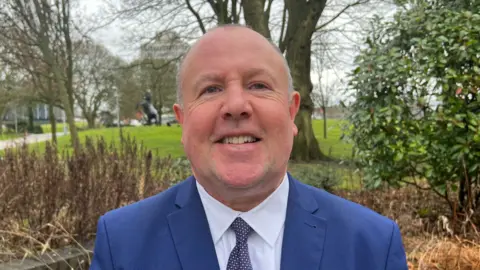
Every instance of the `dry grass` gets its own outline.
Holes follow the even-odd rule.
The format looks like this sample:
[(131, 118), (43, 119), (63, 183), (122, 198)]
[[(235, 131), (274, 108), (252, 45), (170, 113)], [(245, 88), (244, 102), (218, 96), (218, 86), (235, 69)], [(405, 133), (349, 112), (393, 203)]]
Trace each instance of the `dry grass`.
[(450, 270), (469, 270), (480, 269), (480, 244), (470, 241), (458, 238), (439, 238), (434, 236), (430, 238), (416, 238), (408, 237), (404, 238), (409, 264), (409, 269), (422, 270), (437, 270), (441, 269)]
[(93, 141), (88, 140), (79, 153), (73, 156), (65, 154), (60, 159), (58, 151), (48, 145), (45, 152), (41, 155), (31, 152), (25, 147), (16, 151), (8, 150), (0, 161), (0, 231), (0, 262), (29, 255), (34, 257), (57, 248), (91, 241), (94, 237), (99, 216), (108, 211), (139, 200), (157, 193), (170, 186), (173, 180), (183, 179), (190, 173), (190, 169), (172, 158), (155, 158), (150, 151), (145, 150), (135, 142), (127, 138), (121, 146), (107, 145), (103, 140)]
[(400, 189), (385, 188), (371, 191), (362, 190), (354, 191), (335, 191), (338, 195), (366, 206), (396, 221), (400, 228), (408, 258), (409, 269), (420, 270), (480, 270), (480, 234), (478, 228), (480, 220), (479, 212), (464, 219), (459, 215), (454, 218), (447, 203), (431, 192), (417, 189), (412, 187), (405, 187)]
[[(74, 156), (60, 155), (54, 148), (49, 147), (40, 155), (29, 151), (25, 148), (15, 152), (7, 151), (5, 156), (0, 159), (0, 240), (0, 262), (15, 258), (30, 257), (39, 258), (48, 254), (55, 254), (57, 248), (72, 245), (81, 249), (94, 239), (98, 217), (107, 211), (152, 195), (170, 186), (174, 180), (181, 180), (190, 174), (188, 162), (166, 158), (156, 158), (148, 151), (127, 139), (121, 146), (107, 145), (102, 139), (94, 143), (88, 140), (80, 153)], [(361, 190), (333, 190), (337, 195), (359, 203), (395, 220), (401, 229), (411, 269), (427, 270), (440, 269), (450, 270), (480, 269), (480, 235), (478, 228), (480, 224), (479, 212), (466, 218), (452, 217), (448, 205), (431, 192), (406, 187), (399, 189), (386, 188), (371, 191)]]
[(459, 213), (454, 217), (447, 203), (431, 191), (425, 190), (420, 190), (412, 186), (408, 186), (399, 189), (389, 188), (383, 188), (375, 190), (342, 190), (334, 191), (337, 195), (358, 203), (392, 219), (398, 223), (404, 237), (412, 237), (426, 235), (435, 235), (443, 237), (461, 236), (466, 239), (475, 240), (480, 240), (480, 210), (472, 214), (467, 217)]

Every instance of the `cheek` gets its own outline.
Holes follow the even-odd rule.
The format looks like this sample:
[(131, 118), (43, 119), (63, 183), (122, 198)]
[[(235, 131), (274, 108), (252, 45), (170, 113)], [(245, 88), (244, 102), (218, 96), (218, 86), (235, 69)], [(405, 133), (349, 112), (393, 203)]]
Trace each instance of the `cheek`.
[(183, 129), (183, 137), (184, 143), (188, 146), (189, 143), (200, 142), (208, 139), (211, 134), (215, 120), (215, 111), (212, 106), (200, 106), (193, 109), (189, 110), (185, 116), (185, 119)]
[(261, 120), (267, 132), (271, 133), (270, 136), (282, 137), (290, 135), (293, 135), (292, 126), (293, 128), (293, 123), (290, 118), (290, 115), (288, 109), (285, 104), (280, 104), (277, 102), (274, 104), (267, 104), (261, 107), (261, 112), (258, 113), (261, 117)]

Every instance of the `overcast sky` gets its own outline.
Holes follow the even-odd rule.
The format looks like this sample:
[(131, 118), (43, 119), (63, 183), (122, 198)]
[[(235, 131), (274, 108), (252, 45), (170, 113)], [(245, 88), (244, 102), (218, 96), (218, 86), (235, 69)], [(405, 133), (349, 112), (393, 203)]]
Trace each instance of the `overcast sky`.
[[(329, 85), (341, 79), (345, 80), (345, 75), (353, 69), (353, 61), (355, 56), (358, 52), (357, 47), (363, 43), (362, 41), (364, 37), (359, 29), (360, 26), (366, 27), (369, 19), (376, 14), (386, 18), (391, 18), (395, 10), (392, 5), (387, 4), (375, 5), (360, 7), (353, 9), (341, 16), (328, 26), (330, 29), (335, 28), (341, 29), (341, 32), (333, 33), (327, 35), (326, 53), (327, 63), (322, 66), (322, 77), (321, 81), (324, 86)], [(156, 30), (161, 29), (162, 25), (151, 24), (148, 28), (137, 24), (132, 20), (118, 20), (91, 33), (91, 36), (98, 42), (103, 44), (115, 54), (128, 61), (130, 61), (138, 57), (138, 44), (134, 42), (131, 37), (131, 33), (142, 33), (147, 36), (153, 36)], [(101, 25), (97, 22), (104, 20), (107, 16), (105, 3), (101, 0), (78, 0), (78, 5), (75, 9), (78, 11), (76, 17), (86, 25)], [(319, 24), (326, 21), (330, 18), (345, 6), (344, 2), (352, 0), (329, 0), (326, 8)], [(318, 70), (311, 70), (312, 84), (317, 85), (319, 80)], [(273, 7), (273, 14), (281, 14), (281, 1), (276, 1), (279, 5)], [(339, 101), (340, 95), (337, 93), (332, 93), (333, 100)], [(312, 59), (312, 68), (315, 61), (316, 60)], [(128, 33), (123, 29), (128, 28)]]

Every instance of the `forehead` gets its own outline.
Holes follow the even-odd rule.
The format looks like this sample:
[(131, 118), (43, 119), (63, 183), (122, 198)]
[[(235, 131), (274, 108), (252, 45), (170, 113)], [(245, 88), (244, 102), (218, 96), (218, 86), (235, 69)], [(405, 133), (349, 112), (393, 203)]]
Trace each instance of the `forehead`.
[(184, 61), (181, 72), (182, 82), (193, 80), (195, 76), (201, 73), (207, 73), (211, 72), (219, 74), (224, 74), (230, 71), (247, 72), (253, 69), (257, 70), (262, 69), (272, 73), (277, 73), (271, 75), (286, 75), (282, 57), (268, 41), (259, 34), (249, 29), (235, 28), (230, 29), (217, 29), (212, 32), (207, 34), (193, 46)]

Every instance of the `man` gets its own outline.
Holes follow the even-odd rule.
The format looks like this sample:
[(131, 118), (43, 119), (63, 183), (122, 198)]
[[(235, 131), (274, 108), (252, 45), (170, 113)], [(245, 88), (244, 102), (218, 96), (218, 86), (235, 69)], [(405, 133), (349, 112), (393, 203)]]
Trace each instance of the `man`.
[(260, 34), (241, 26), (222, 26), (209, 31), (193, 46), (184, 59), (179, 72), (178, 104), (174, 106), (176, 116), (183, 129), (182, 140), (186, 154), (191, 163), (193, 176), (163, 192), (150, 198), (110, 212), (99, 219), (92, 270), (125, 269), (244, 270), (306, 270), (313, 269), (336, 270), (407, 270), (405, 254), (399, 230), (395, 223), (361, 206), (299, 182), (287, 173), (287, 166), (297, 128), (293, 122), (300, 105), (300, 94), (294, 91), (289, 69), (283, 56)]

